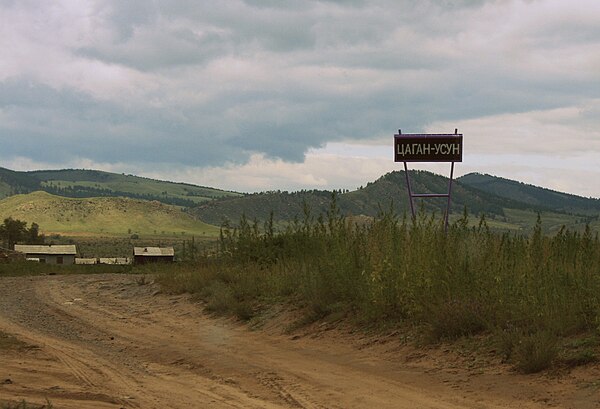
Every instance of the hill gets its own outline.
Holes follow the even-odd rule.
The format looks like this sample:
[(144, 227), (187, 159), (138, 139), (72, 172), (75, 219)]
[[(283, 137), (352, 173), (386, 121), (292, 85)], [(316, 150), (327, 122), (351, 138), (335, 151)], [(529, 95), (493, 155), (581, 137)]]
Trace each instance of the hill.
[[(295, 217), (302, 218), (305, 202), (313, 215), (317, 215), (328, 212), (331, 202), (332, 192), (314, 190), (312, 191), (286, 192), (277, 191), (253, 194), (242, 197), (218, 200), (210, 203), (206, 203), (189, 210), (201, 219), (213, 224), (218, 224), (225, 220), (237, 221), (244, 213), (249, 219), (266, 220), (272, 210), (276, 219), (283, 221), (292, 221)], [(382, 210), (393, 209), (398, 215), (409, 211), (404, 172), (391, 172), (364, 187), (352, 192), (337, 193), (337, 204), (342, 214), (353, 215), (375, 216)], [(453, 189), (453, 208), (461, 212), (466, 205), (471, 213), (485, 212), (491, 215), (503, 215), (503, 207), (520, 208), (522, 204), (480, 192), (469, 187), (456, 184)], [(416, 171), (411, 173), (411, 183), (416, 192), (423, 193), (443, 192), (447, 190), (448, 179), (430, 172)], [(421, 202), (427, 211), (444, 211), (446, 203), (445, 199), (434, 199)]]
[(63, 197), (128, 197), (137, 199), (156, 200), (164, 203), (188, 207), (195, 206), (201, 203), (223, 197), (237, 197), (243, 194), (198, 185), (162, 181), (143, 177), (92, 170), (78, 170), (72, 169), (35, 171), (21, 172), (0, 168), (0, 198), (6, 197), (16, 194), (29, 193), (40, 190)]
[(155, 201), (108, 197), (100, 198), (66, 198), (39, 191), (34, 193), (14, 195), (0, 201), (0, 219), (11, 217), (32, 223), (37, 222), (44, 233), (100, 235), (129, 235), (133, 234), (144, 235), (179, 235), (214, 236), (218, 235), (218, 228), (195, 219), (178, 208)]
[[(527, 231), (534, 225), (538, 212), (542, 214), (545, 229), (549, 232), (556, 231), (563, 225), (578, 229), (582, 229), (590, 221), (596, 229), (600, 229), (597, 218), (599, 212), (582, 211), (593, 208), (596, 199), (579, 198), (575, 195), (570, 208), (582, 212), (564, 212), (564, 203), (521, 201), (512, 196), (502, 196), (458, 180), (454, 183), (451, 211), (451, 218), (458, 218), (465, 207), (471, 215), (479, 216), (484, 213), (491, 228), (507, 230)], [(303, 217), (305, 203), (310, 210), (312, 217), (327, 213), (331, 203), (331, 191), (317, 191), (282, 192), (278, 191), (253, 194), (235, 198), (226, 198), (203, 204), (188, 210), (200, 219), (212, 224), (221, 224), (225, 219), (236, 223), (243, 214), (249, 219), (263, 222), (269, 218), (269, 213), (273, 211), (275, 221), (284, 224)], [(374, 217), (381, 211), (391, 209), (398, 215), (410, 213), (404, 171), (396, 171), (387, 174), (363, 188), (349, 192), (338, 192), (336, 199), (341, 214), (348, 215)], [(425, 171), (411, 171), (410, 175), (413, 191), (417, 193), (442, 193), (448, 190), (448, 178)], [(446, 199), (439, 199), (416, 200), (417, 207), (439, 214), (445, 211)], [(538, 191), (532, 189), (531, 195)]]
[(577, 196), (527, 184), (520, 182), (486, 174), (475, 173), (471, 173), (458, 178), (459, 183), (473, 187), (481, 191), (487, 192), (503, 198), (521, 202), (533, 207), (546, 208), (561, 212), (584, 215), (597, 215), (600, 211), (600, 199), (588, 198)]
[[(216, 226), (227, 220), (236, 223), (244, 215), (251, 220), (266, 221), (272, 210), (276, 224), (282, 226), (304, 218), (305, 208), (310, 209), (311, 218), (327, 214), (331, 204), (332, 191), (308, 190), (296, 192), (275, 191), (252, 194), (244, 194), (188, 184), (162, 181), (140, 177), (93, 170), (57, 170), (20, 172), (0, 168), (0, 198), (41, 190), (65, 198), (86, 198), (101, 197), (119, 199), (105, 202), (107, 208), (122, 209), (131, 206), (133, 212), (139, 212), (136, 220), (124, 216), (125, 210), (101, 220), (102, 212), (91, 219), (81, 219), (77, 210), (69, 210), (72, 202), (53, 200), (58, 209), (47, 208), (48, 216), (41, 211), (33, 215), (22, 213), (25, 220), (35, 221), (49, 231), (76, 232), (80, 230), (94, 233), (159, 232), (203, 232), (204, 225), (192, 225), (198, 220)], [(544, 228), (549, 232), (557, 231), (563, 225), (580, 230), (589, 222), (595, 230), (600, 231), (600, 200), (576, 196), (493, 176), (473, 173), (457, 179), (454, 184), (450, 219), (459, 218), (465, 207), (474, 218), (484, 213), (491, 228), (506, 230), (527, 231), (534, 225), (538, 212), (542, 213)], [(394, 171), (354, 191), (336, 192), (336, 202), (341, 214), (371, 219), (382, 211), (392, 210), (400, 216), (410, 213), (404, 171)], [(441, 193), (447, 190), (448, 178), (425, 171), (411, 171), (410, 177), (414, 192), (420, 193)], [(439, 215), (445, 211), (446, 199), (417, 200), (417, 207)], [(152, 213), (153, 206), (163, 203), (186, 207), (187, 214), (168, 207), (172, 218)], [(38, 200), (49, 198), (37, 194)], [(85, 203), (96, 203), (95, 198)]]

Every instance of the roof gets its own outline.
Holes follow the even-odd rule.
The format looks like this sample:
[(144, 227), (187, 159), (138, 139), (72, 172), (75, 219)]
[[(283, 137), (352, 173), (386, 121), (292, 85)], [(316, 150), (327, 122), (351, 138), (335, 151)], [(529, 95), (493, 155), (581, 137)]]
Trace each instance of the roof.
[(173, 247), (134, 247), (134, 256), (174, 256), (174, 251)]
[(35, 254), (58, 255), (77, 255), (76, 245), (20, 245), (16, 244), (14, 247), (15, 251), (27, 254)]

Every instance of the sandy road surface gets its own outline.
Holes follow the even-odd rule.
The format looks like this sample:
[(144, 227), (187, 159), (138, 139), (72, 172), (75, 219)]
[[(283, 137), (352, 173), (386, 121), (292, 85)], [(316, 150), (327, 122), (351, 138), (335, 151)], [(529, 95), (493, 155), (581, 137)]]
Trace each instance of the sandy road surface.
[(155, 284), (138, 284), (139, 276), (113, 275), (0, 278), (0, 330), (12, 334), (36, 348), (0, 349), (0, 398), (43, 403), (47, 397), (56, 408), (521, 408), (556, 407), (591, 408), (600, 406), (597, 388), (580, 386), (573, 377), (557, 379), (521, 376), (509, 373), (504, 369), (470, 372), (464, 369), (436, 368), (435, 360), (410, 360), (401, 349), (396, 355), (375, 346), (358, 349), (356, 343), (333, 336), (318, 337), (279, 335), (274, 331), (250, 331), (244, 326), (206, 316), (198, 305), (189, 302), (185, 296), (171, 296), (160, 294)]

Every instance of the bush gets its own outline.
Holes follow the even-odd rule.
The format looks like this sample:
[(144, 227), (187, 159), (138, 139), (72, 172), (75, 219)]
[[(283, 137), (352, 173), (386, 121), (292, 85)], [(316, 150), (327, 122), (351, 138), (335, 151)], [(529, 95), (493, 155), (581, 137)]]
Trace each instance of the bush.
[(430, 309), (425, 319), (429, 326), (429, 337), (430, 341), (451, 340), (464, 336), (474, 335), (483, 332), (487, 327), (484, 319), (486, 315), (481, 303), (474, 301), (453, 300), (435, 305)]
[(529, 335), (523, 336), (514, 348), (514, 359), (518, 370), (526, 374), (535, 373), (549, 368), (557, 356), (558, 352), (557, 344), (558, 340), (557, 336), (548, 331), (541, 331)]

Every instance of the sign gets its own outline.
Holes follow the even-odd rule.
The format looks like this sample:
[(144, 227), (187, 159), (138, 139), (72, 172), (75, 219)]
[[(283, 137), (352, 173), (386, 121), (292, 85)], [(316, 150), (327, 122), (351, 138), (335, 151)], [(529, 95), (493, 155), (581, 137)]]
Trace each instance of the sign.
[(462, 162), (463, 142), (463, 134), (398, 134), (394, 135), (394, 150), (395, 162)]

